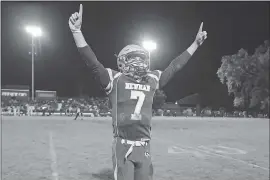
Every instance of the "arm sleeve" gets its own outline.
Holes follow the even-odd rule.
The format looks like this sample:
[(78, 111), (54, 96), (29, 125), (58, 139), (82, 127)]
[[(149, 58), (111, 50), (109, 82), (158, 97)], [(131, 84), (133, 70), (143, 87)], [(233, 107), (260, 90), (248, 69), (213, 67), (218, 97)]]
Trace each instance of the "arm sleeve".
[(159, 83), (159, 87), (160, 89), (164, 87), (172, 78), (175, 74), (177, 72), (187, 63), (191, 56), (191, 55), (188, 51), (184, 51), (184, 52), (173, 60), (169, 65), (162, 73), (160, 77)]
[(87, 66), (90, 70), (94, 76), (95, 80), (97, 80), (100, 84), (102, 88), (106, 90), (106, 89), (110, 87), (108, 87), (110, 83), (110, 78), (107, 69), (98, 61), (96, 56), (90, 47), (90, 46), (87, 45), (87, 46), (80, 48), (78, 48), (78, 50), (82, 58), (85, 62)]

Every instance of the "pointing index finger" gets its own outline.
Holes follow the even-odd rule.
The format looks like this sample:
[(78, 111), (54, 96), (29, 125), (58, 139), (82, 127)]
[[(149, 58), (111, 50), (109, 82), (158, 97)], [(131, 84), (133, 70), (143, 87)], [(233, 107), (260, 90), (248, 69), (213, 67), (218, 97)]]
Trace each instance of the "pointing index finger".
[(84, 5), (80, 4), (79, 15), (81, 17), (83, 13), (83, 6)]
[(198, 32), (202, 32), (203, 25), (203, 21), (201, 24)]

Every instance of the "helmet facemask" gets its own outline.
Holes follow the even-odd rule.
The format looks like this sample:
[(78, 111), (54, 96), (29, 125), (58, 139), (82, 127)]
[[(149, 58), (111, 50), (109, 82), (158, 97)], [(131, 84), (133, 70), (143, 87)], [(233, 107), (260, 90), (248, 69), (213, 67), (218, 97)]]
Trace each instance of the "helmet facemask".
[(119, 56), (117, 61), (119, 70), (124, 74), (133, 78), (136, 80), (140, 80), (148, 73), (149, 69), (149, 55), (147, 51), (135, 51)]

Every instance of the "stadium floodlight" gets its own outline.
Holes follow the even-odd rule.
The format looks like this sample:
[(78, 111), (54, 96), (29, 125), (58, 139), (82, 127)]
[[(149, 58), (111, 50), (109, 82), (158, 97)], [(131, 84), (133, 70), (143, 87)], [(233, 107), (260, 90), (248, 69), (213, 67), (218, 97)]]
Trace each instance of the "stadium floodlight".
[(151, 52), (156, 49), (156, 43), (152, 41), (143, 41), (143, 43), (142, 44), (145, 49), (149, 52), (149, 57), (150, 61), (149, 64), (150, 62), (149, 67), (150, 69), (151, 59)]
[(36, 26), (27, 26), (25, 29), (27, 33), (31, 34), (32, 41), (31, 45), (32, 51), (31, 49), (32, 61), (32, 89), (31, 87), (32, 95), (32, 100), (34, 100), (34, 91), (35, 93), (34, 86), (34, 53), (35, 55), (34, 48), (34, 41), (35, 37), (38, 37), (42, 35), (42, 32), (40, 27)]
[(40, 27), (34, 26), (28, 26), (24, 29), (26, 29), (26, 32), (30, 33), (33, 37), (38, 37), (42, 35), (42, 32)]
[(156, 49), (156, 43), (152, 41), (144, 41), (143, 43), (143, 47), (148, 51), (150, 52)]

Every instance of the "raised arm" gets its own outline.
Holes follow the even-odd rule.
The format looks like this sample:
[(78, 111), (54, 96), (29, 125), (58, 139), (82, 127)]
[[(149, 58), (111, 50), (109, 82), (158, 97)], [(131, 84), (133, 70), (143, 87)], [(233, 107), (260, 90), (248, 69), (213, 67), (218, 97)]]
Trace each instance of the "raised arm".
[(201, 24), (195, 40), (189, 47), (189, 48), (180, 55), (173, 60), (166, 69), (162, 72), (159, 82), (159, 88), (163, 88), (172, 78), (175, 74), (177, 72), (182, 69), (187, 62), (197, 49), (204, 41), (207, 37), (207, 33), (206, 31), (202, 31), (203, 23), (203, 21)]
[(73, 13), (69, 19), (69, 26), (74, 38), (77, 47), (80, 54), (80, 55), (95, 78), (100, 84), (103, 89), (108, 90), (110, 85), (110, 78), (108, 72), (104, 67), (97, 59), (96, 55), (87, 43), (81, 31), (82, 19), (83, 7), (81, 3), (79, 12)]

